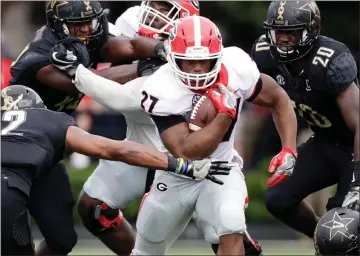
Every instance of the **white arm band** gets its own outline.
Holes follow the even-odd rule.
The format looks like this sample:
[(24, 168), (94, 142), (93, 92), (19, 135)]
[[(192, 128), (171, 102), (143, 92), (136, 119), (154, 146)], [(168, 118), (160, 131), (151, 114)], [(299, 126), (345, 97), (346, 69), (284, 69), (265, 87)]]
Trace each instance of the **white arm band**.
[(115, 111), (120, 112), (125, 112), (134, 110), (138, 110), (140, 107), (140, 99), (139, 101), (140, 94), (139, 89), (133, 88), (135, 86), (128, 86), (128, 84), (122, 85), (118, 83), (99, 76), (95, 74), (80, 64), (77, 69), (75, 75), (75, 79), (74, 84), (78, 90), (91, 98), (102, 105)]

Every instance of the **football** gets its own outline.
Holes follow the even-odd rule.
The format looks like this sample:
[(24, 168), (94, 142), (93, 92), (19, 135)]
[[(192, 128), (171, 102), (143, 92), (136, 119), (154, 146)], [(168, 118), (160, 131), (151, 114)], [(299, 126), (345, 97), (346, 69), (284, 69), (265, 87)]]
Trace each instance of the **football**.
[(191, 131), (195, 131), (199, 130), (204, 127), (208, 124), (214, 119), (218, 112), (214, 105), (212, 101), (208, 96), (209, 95), (205, 94), (200, 97), (200, 98), (194, 105), (192, 109), (189, 121), (189, 128)]

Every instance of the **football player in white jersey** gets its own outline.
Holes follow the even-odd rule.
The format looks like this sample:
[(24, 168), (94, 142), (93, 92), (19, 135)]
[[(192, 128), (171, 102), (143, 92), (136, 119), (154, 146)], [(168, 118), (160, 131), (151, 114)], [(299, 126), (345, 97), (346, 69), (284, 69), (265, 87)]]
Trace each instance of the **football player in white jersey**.
[[(145, 171), (144, 168), (140, 168), (123, 163), (111, 161), (100, 161), (99, 165), (85, 183), (78, 202), (78, 211), (86, 228), (96, 236), (109, 248), (118, 255), (130, 254), (134, 246), (135, 238), (130, 225), (122, 216), (120, 210), (137, 199), (141, 198), (151, 185), (154, 175), (154, 171)], [(157, 134), (157, 130), (148, 114), (143, 111), (140, 106), (140, 87), (147, 77), (142, 77), (135, 79), (124, 85), (118, 84), (94, 75), (92, 72), (82, 67), (77, 71), (75, 84), (79, 90), (101, 104), (124, 114), (127, 124), (127, 140), (134, 141), (157, 148), (161, 142)], [(131, 7), (117, 19), (115, 25), (121, 35), (133, 38), (136, 34), (158, 39), (162, 37), (166, 37), (175, 19), (196, 14), (199, 15), (199, 6), (189, 1), (164, 1), (158, 2), (148, 1), (139, 6)], [(138, 73), (143, 75), (151, 73), (153, 68), (157, 69), (158, 63), (166, 63), (155, 59), (151, 60), (140, 61), (138, 65)], [(119, 89), (115, 93), (102, 86), (108, 86)]]
[[(98, 205), (102, 203), (100, 198), (105, 202), (109, 205), (122, 205), (122, 202), (131, 202), (133, 198), (141, 196), (144, 191), (143, 184), (147, 183), (151, 185), (152, 179), (145, 181), (146, 175), (141, 168), (136, 168), (126, 165), (109, 162), (101, 162), (96, 171), (97, 174), (91, 176), (85, 185), (84, 190), (79, 199), (78, 209), (85, 224), (92, 233), (96, 233), (103, 242), (116, 253), (120, 254), (128, 251), (129, 245), (132, 250), (132, 235), (131, 230), (125, 221), (117, 228), (103, 229), (101, 233), (96, 229), (100, 226), (96, 223), (92, 225), (93, 217), (92, 210)], [(147, 78), (140, 78), (122, 86), (118, 84), (105, 79), (100, 78), (82, 67), (76, 74), (76, 79), (75, 83), (78, 89), (100, 103), (116, 111), (123, 112), (127, 119), (128, 127), (128, 135), (127, 139), (137, 141), (144, 144), (157, 146), (159, 139), (156, 135), (156, 129), (147, 114), (146, 116), (140, 108), (139, 97), (140, 86)], [(164, 10), (166, 7), (174, 11), (177, 6), (178, 17), (188, 16), (194, 14), (198, 14), (198, 6), (196, 2), (183, 1), (172, 3), (147, 1), (142, 4), (141, 8), (137, 6), (129, 8), (124, 14), (117, 19), (116, 24), (118, 30), (121, 34), (129, 37), (135, 35), (138, 28), (139, 34), (155, 38), (159, 38), (168, 35), (169, 23), (175, 19), (175, 16), (168, 16), (161, 19), (153, 19), (149, 20), (148, 17), (162, 17), (158, 10)], [(259, 255), (261, 252), (261, 247), (246, 233), (245, 245), (247, 255)], [(138, 12), (141, 12), (140, 19), (140, 27), (135, 23)], [(127, 178), (123, 178), (124, 173), (129, 169), (134, 169), (135, 171), (129, 172)], [(108, 169), (114, 170), (113, 174), (109, 175)], [(109, 210), (108, 212), (112, 212), (116, 215), (118, 211)], [(107, 222), (116, 224), (116, 217), (113, 221)], [(203, 223), (200, 221), (196, 223), (201, 227)], [(114, 184), (119, 180), (119, 188)], [(100, 188), (107, 186), (109, 189), (105, 190)], [(104, 203), (101, 207), (108, 207)], [(85, 192), (88, 186), (89, 193)], [(213, 240), (218, 244), (218, 239)], [(99, 181), (102, 186), (98, 187)], [(151, 27), (152, 25), (160, 29)], [(120, 197), (120, 201), (115, 200)]]
[[(296, 159), (296, 140), (297, 124), (295, 114), (286, 92), (270, 77), (259, 73), (256, 65), (246, 53), (237, 47), (223, 48), (221, 35), (215, 24), (205, 17), (194, 16), (178, 20), (170, 32), (167, 48), (168, 64), (164, 65), (145, 81), (141, 91), (143, 109), (149, 113), (156, 125), (163, 144), (158, 150), (188, 159), (199, 159), (210, 156), (234, 163), (229, 176), (217, 176), (225, 183), (222, 187), (210, 182), (193, 180), (176, 175), (157, 172), (151, 190), (143, 200), (137, 221), (137, 233), (133, 255), (163, 255), (188, 224), (194, 211), (196, 212), (197, 220), (203, 223), (202, 227), (206, 240), (211, 243), (221, 242), (217, 255), (245, 255), (243, 243), (243, 234), (246, 228), (244, 210), (247, 199), (247, 191), (242, 168), (242, 160), (234, 148), (234, 126), (244, 101), (248, 101), (271, 108), (282, 143), (283, 149), (270, 163), (277, 170), (271, 179), (283, 179), (292, 169)], [(194, 100), (207, 91), (218, 111), (216, 117), (204, 128), (191, 133), (188, 122), (189, 114), (192, 109)], [(218, 87), (220, 92), (215, 91), (213, 87)]]

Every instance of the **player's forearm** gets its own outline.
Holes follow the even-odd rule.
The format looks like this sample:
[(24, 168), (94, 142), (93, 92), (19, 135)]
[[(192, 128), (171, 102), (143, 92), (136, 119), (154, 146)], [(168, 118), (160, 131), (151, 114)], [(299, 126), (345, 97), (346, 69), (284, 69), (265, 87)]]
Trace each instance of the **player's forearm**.
[(204, 158), (210, 156), (216, 149), (221, 142), (224, 136), (228, 130), (232, 122), (232, 120), (228, 115), (220, 113), (214, 118), (212, 122), (205, 127), (195, 132), (191, 133), (185, 138), (183, 146), (182, 153), (179, 157), (192, 160)]
[(155, 57), (157, 57), (156, 52), (156, 47), (163, 43), (159, 41), (152, 38), (144, 37), (136, 37), (132, 39), (131, 40), (131, 44), (134, 54), (135, 56), (136, 54), (137, 59), (145, 59)]
[(116, 146), (110, 150), (111, 152), (108, 156), (110, 160), (115, 160), (122, 161), (130, 165), (134, 165), (157, 170), (161, 170), (178, 173), (182, 173), (187, 168), (187, 164), (184, 164), (186, 161), (182, 159), (172, 157), (151, 148), (134, 142), (128, 141), (123, 141), (119, 142), (116, 142)]
[(107, 79), (114, 81), (121, 84), (124, 84), (138, 77), (137, 72), (137, 64), (127, 64), (125, 65), (121, 65), (108, 68), (93, 72), (100, 76)]
[(296, 145), (297, 127), (297, 123), (296, 116), (290, 101), (286, 93), (281, 91), (277, 97), (271, 110), (274, 122), (277, 130), (281, 139), (283, 149), (284, 148), (292, 148), (296, 153)]
[(125, 111), (129, 111), (133, 109), (137, 109), (139, 105), (137, 99), (132, 98), (132, 95), (130, 95), (124, 91), (125, 89), (122, 85), (113, 81), (106, 79), (95, 74), (80, 64), (75, 75), (75, 79), (74, 84), (78, 89), (78, 90), (87, 95), (97, 102), (104, 106), (119, 112)]

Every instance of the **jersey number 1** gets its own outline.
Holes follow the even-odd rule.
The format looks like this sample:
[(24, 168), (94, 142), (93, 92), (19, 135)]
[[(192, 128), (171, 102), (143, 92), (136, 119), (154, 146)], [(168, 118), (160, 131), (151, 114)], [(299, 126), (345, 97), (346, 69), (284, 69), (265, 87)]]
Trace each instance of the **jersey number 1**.
[(24, 134), (20, 133), (12, 133), (11, 131), (15, 130), (17, 128), (23, 123), (25, 122), (27, 115), (25, 111), (21, 110), (11, 110), (3, 113), (2, 117), (2, 121), (9, 122), (10, 122), (6, 127), (2, 128), (1, 133), (2, 137), (4, 135), (17, 135), (21, 136)]

